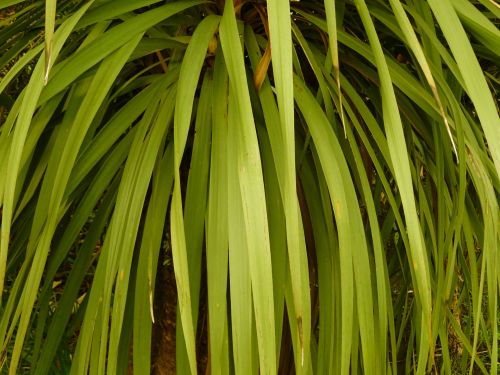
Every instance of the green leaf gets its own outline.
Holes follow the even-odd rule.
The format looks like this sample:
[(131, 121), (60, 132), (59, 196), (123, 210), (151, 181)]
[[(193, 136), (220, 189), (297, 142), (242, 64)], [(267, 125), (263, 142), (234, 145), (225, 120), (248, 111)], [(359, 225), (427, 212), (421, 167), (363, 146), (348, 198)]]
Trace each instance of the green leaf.
[(357, 0), (356, 4), (367, 33), (374, 55), (380, 78), (384, 125), (395, 176), (401, 196), (406, 222), (410, 244), (410, 259), (414, 272), (418, 295), (422, 308), (422, 325), (419, 355), (419, 365), (417, 373), (422, 374), (425, 370), (425, 359), (433, 346), (431, 334), (432, 291), (431, 291), (429, 266), (415, 203), (410, 172), (408, 167), (410, 163), (401, 120), (389, 70), (372, 20), (364, 0)]
[(46, 86), (48, 79), (49, 73), (54, 61), (52, 53), (53, 43), (53, 38), (55, 27), (56, 12), (56, 8), (57, 0), (45, 0), (46, 7), (45, 5), (45, 68), (44, 83)]
[(356, 304), (362, 347), (364, 367), (368, 373), (376, 370), (378, 361), (375, 349), (375, 321), (373, 317), (373, 295), (371, 281), (371, 271), (363, 225), (352, 180), (340, 146), (330, 126), (326, 117), (309, 91), (297, 77), (295, 81), (295, 98), (311, 133), (327, 183), (331, 201), (339, 234), (340, 266), (342, 293), (342, 343), (348, 346), (342, 351), (341, 364), (341, 373), (347, 373), (349, 366), (349, 359), (351, 348), (351, 336), (355, 327), (353, 320), (353, 299), (356, 298)]
[(290, 9), (289, 0), (267, 0), (272, 61), (274, 77), (283, 141), (283, 171), (282, 189), (287, 233), (288, 256), (290, 264), (290, 272), (297, 277), (291, 278), (297, 324), (300, 344), (301, 358), (301, 367), (305, 365), (304, 347), (309, 347), (309, 335), (310, 317), (308, 311), (304, 306), (309, 298), (303, 299), (303, 291), (307, 291), (308, 277), (308, 266), (300, 259), (299, 236), (300, 217), (297, 201), (296, 185), (294, 123), (293, 91), (292, 47)]
[(454, 56), (464, 80), (467, 92), (475, 107), (487, 140), (490, 153), (496, 167), (497, 175), (500, 175), (500, 117), (497, 110), (478, 61), (463, 27), (460, 22), (455, 10), (449, 0), (438, 1), (436, 0), (431, 0), (429, 4), (437, 20)]
[(195, 333), (193, 323), (193, 313), (191, 291), (187, 256), (186, 251), (186, 243), (183, 214), (179, 170), (191, 121), (191, 115), (193, 104), (193, 99), (201, 70), (209, 43), (219, 24), (220, 18), (216, 16), (211, 16), (205, 18), (196, 29), (191, 41), (187, 48), (181, 68), (176, 99), (174, 131), (174, 161), (175, 179), (171, 211), (172, 252), (178, 293), (180, 314), (187, 353), (191, 373), (196, 374)]
[[(233, 143), (237, 140), (237, 154), (233, 156), (237, 162), (238, 168), (238, 179), (242, 208), (252, 287), (252, 293), (259, 352), (260, 372), (266, 374), (274, 374), (276, 370), (276, 352), (274, 335), (269, 336), (269, 332), (275, 332), (274, 321), (268, 318), (274, 316), (274, 301), (272, 289), (265, 287), (272, 284), (272, 275), (267, 214), (260, 157), (245, 70), (243, 53), (237, 24), (232, 4), (226, 2), (219, 33), (225, 60), (228, 72), (230, 85), (240, 121), (234, 124), (235, 130)], [(230, 217), (229, 222), (234, 219)]]
[[(7, 183), (4, 188), (3, 209), (0, 248), (0, 296), (2, 295), (4, 286), (5, 264), (7, 257), (8, 248), (17, 178), (19, 171), (22, 153), (24, 145), (33, 115), (37, 106), (38, 100), (43, 88), (43, 67), (45, 63), (45, 57), (41, 57), (38, 61), (36, 65), (31, 78), (27, 87), (30, 94), (22, 97), (22, 102), (13, 135), (11, 141), (7, 165), (5, 173)], [(78, 21), (92, 3), (92, 0), (73, 15), (59, 28), (58, 32), (54, 35), (53, 46), (51, 50), (51, 55), (54, 60), (59, 53), (69, 35)]]
[(228, 163), (227, 136), (228, 78), (224, 62), (223, 54), (220, 52), (216, 54), (213, 76), (212, 103), (212, 141), (210, 161), (210, 175), (206, 224), (207, 291), (208, 295), (208, 312), (209, 318), (211, 371), (215, 374), (229, 374), (229, 362), (227, 297), (228, 261), (228, 212), (230, 205), (228, 198)]
[(154, 171), (152, 185), (152, 194), (148, 208), (137, 268), (137, 276), (135, 288), (133, 334), (133, 367), (135, 373), (147, 373), (151, 370), (152, 325), (155, 321), (153, 310), (157, 264), (162, 243), (163, 232), (170, 195), (165, 193), (170, 192), (173, 185), (173, 144), (171, 142), (162, 158), (157, 164)]

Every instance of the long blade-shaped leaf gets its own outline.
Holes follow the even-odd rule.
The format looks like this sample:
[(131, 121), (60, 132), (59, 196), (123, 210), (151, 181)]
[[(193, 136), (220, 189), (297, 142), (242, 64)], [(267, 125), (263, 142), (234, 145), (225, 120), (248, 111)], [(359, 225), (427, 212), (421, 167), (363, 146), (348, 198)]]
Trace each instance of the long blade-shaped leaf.
[(188, 263), (181, 195), (180, 176), (179, 171), (190, 125), (194, 94), (196, 90), (200, 73), (205, 57), (209, 42), (219, 24), (219, 16), (209, 16), (199, 24), (186, 51), (180, 73), (175, 111), (174, 136), (174, 159), (175, 179), (173, 196), (172, 200), (171, 217), (172, 249), (175, 273), (178, 292), (180, 314), (191, 374), (196, 374), (195, 338), (193, 324), (193, 312), (192, 307)]
[[(252, 325), (254, 317), (252, 309), (252, 290), (251, 269), (249, 263), (249, 244), (248, 235), (245, 225), (243, 204), (240, 189), (241, 182), (238, 175), (238, 161), (233, 157), (227, 159), (228, 189), (227, 193), (229, 226), (228, 230), (229, 244), (229, 275), (231, 307), (231, 325), (235, 372), (240, 373), (248, 372), (253, 374), (257, 370), (253, 365), (252, 358), (255, 353), (255, 343), (252, 332)], [(239, 143), (238, 130), (235, 125), (240, 121), (235, 95), (230, 87), (229, 94), (228, 110), (227, 151), (228, 155), (238, 154)]]
[(259, 351), (260, 371), (264, 374), (274, 374), (276, 370), (276, 352), (274, 335), (268, 334), (275, 331), (274, 320), (269, 318), (274, 316), (274, 305), (273, 290), (267, 286), (272, 285), (272, 273), (268, 227), (262, 171), (254, 121), (248, 89), (244, 64), (244, 58), (232, 2), (226, 2), (220, 29), (220, 37), (229, 76), (229, 80), (237, 105), (240, 122), (229, 126), (238, 127), (238, 154), (233, 156), (238, 160), (238, 177), (240, 181), (240, 192), (242, 201), (250, 270)]
[(45, 0), (45, 5), (46, 3), (45, 12), (45, 66), (44, 83), (47, 84), (50, 69), (53, 63), (52, 49), (53, 45), (53, 37), (55, 28), (56, 10), (57, 0)]
[[(5, 264), (7, 256), (16, 187), (17, 178), (19, 171), (22, 153), (32, 117), (38, 104), (38, 100), (43, 88), (43, 70), (45, 62), (45, 57), (41, 57), (38, 62), (34, 70), (27, 89), (31, 94), (23, 97), (19, 116), (17, 120), (16, 125), (10, 147), (7, 166), (5, 173), (5, 179), (7, 183), (4, 191), (2, 221), (0, 244), (0, 296), (2, 295), (4, 284)], [(54, 37), (51, 53), (52, 59), (56, 58), (77, 22), (81, 18), (93, 1), (90, 1), (66, 21), (58, 30)]]
[(153, 299), (155, 288), (155, 276), (164, 228), (167, 208), (170, 196), (165, 192), (170, 192), (173, 185), (173, 146), (171, 143), (162, 159), (157, 165), (153, 178), (152, 194), (146, 219), (137, 272), (137, 280), (135, 290), (133, 363), (134, 373), (148, 373), (151, 368), (151, 345), (152, 325), (155, 321), (153, 311)]
[(396, 180), (398, 184), (404, 210), (410, 243), (410, 258), (416, 279), (416, 284), (422, 308), (422, 334), (424, 339), (421, 343), (419, 354), (419, 364), (418, 373), (423, 374), (425, 370), (425, 363), (431, 344), (431, 322), (432, 300), (430, 281), (430, 272), (426, 253), (414, 198), (412, 182), (409, 167), (410, 163), (397, 102), (390, 74), (376, 30), (364, 0), (355, 0), (356, 4), (372, 48), (380, 79), (384, 124)]
[(442, 102), (433, 76), (429, 65), (425, 57), (424, 52), (416, 36), (412, 26), (399, 0), (390, 0), (391, 6), (397, 19), (405, 38), (421, 67), (438, 105), (439, 110), (444, 122), (456, 155), (458, 156), (457, 150), (453, 138)]
[(488, 143), (488, 147), (496, 168), (497, 174), (500, 175), (500, 117), (478, 61), (473, 51), (472, 47), (454, 8), (449, 0), (430, 0), (429, 4), (437, 20), (455, 58), (465, 83), (468, 94), (474, 104)]
[(230, 202), (228, 202), (228, 183), (227, 166), (228, 162), (227, 141), (227, 134), (228, 78), (222, 53), (218, 52), (215, 60), (212, 105), (212, 140), (210, 174), (210, 183), (207, 212), (206, 230), (207, 283), (209, 318), (211, 371), (215, 374), (229, 374), (229, 363), (223, 360), (229, 355), (227, 343), (228, 337), (227, 328), (228, 324), (227, 305), (228, 239), (228, 213)]
[[(55, 230), (64, 194), (65, 188), (82, 141), (98, 109), (117, 74), (140, 39), (140, 36), (123, 47), (102, 64), (92, 83), (86, 96), (73, 122), (79, 125), (74, 126), (70, 132), (59, 160), (54, 166), (54, 181), (47, 182), (46, 186), (53, 182), (52, 191), (48, 192), (47, 197), (49, 204), (46, 219), (47, 221), (39, 240), (32, 267), (27, 280), (29, 288), (25, 290), (18, 308), (21, 309), (20, 321), (15, 343), (11, 366), (9, 370), (12, 375), (17, 371), (17, 366), (36, 296), (52, 238)], [(47, 193), (44, 188), (42, 193)]]
[(304, 346), (309, 347), (309, 328), (310, 322), (309, 309), (304, 308), (303, 293), (308, 290), (308, 266), (301, 261), (299, 243), (299, 233), (300, 217), (298, 208), (296, 186), (294, 124), (293, 93), (292, 44), (291, 31), (290, 8), (288, 0), (268, 0), (269, 28), (273, 68), (283, 141), (283, 177), (283, 198), (285, 213), (287, 236), (288, 253), (290, 265), (290, 271), (294, 276), (291, 280), (299, 338), (300, 339), (301, 365), (304, 366)]
[[(350, 362), (349, 357), (356, 358), (357, 353), (356, 346), (358, 328), (361, 340), (364, 370), (368, 373), (376, 373), (378, 359), (375, 348), (375, 321), (373, 317), (373, 292), (371, 282), (371, 269), (361, 215), (353, 182), (343, 153), (331, 127), (325, 115), (320, 109), (319, 105), (300, 79), (296, 77), (295, 84), (295, 97), (298, 105), (306, 121), (318, 153), (319, 159), (327, 184), (339, 234), (339, 241), (342, 295), (342, 342), (354, 346), (342, 350), (341, 369), (342, 374), (348, 373)], [(357, 322), (353, 318), (353, 311), (358, 316)], [(353, 306), (354, 299), (356, 299), (356, 306)]]
[(339, 110), (342, 124), (345, 132), (346, 128), (344, 117), (343, 106), (342, 102), (343, 98), (341, 90), (340, 79), (340, 72), (339, 51), (338, 44), (337, 19), (336, 2), (327, 0), (324, 2), (325, 8), (325, 12), (328, 31), (329, 43), (329, 48), (333, 66), (334, 76), (335, 80), (337, 84), (337, 94), (339, 98)]

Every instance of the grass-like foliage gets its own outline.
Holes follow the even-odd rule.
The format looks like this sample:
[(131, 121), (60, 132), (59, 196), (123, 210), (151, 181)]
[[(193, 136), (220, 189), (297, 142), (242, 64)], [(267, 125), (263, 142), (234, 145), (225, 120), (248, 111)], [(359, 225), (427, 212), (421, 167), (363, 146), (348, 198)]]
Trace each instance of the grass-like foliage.
[(271, 374), (290, 371), (302, 374), (498, 373), (500, 262), (500, 123), (498, 107), (500, 84), (500, 7), (495, 0), (228, 0), (48, 0), (44, 1), (0, 0), (0, 366), (4, 373), (126, 374), (150, 373), (155, 299), (166, 286), (156, 282), (159, 259), (167, 247), (173, 265), (177, 291), (176, 367), (179, 374), (203, 372), (197, 350), (204, 339), (210, 374)]

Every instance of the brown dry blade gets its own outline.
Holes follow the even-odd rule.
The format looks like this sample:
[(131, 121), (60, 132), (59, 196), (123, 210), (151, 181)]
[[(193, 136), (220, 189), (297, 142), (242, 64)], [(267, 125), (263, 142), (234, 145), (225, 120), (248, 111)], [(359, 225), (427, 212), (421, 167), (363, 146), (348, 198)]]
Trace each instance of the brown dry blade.
[(253, 82), (255, 87), (257, 91), (259, 91), (266, 76), (269, 66), (271, 59), (271, 49), (270, 42), (268, 42), (265, 50), (264, 54), (259, 62), (257, 67), (254, 72), (253, 78)]
[(269, 25), (268, 23), (266, 11), (263, 5), (261, 4), (256, 4), (254, 5), (261, 19), (262, 25), (263, 23), (265, 33), (268, 39), (269, 39)]
[[(261, 59), (254, 73), (253, 79), (254, 85), (257, 91), (260, 91), (260, 89), (267, 73), (271, 59), (271, 52), (270, 41), (268, 41), (264, 54)], [(253, 4), (258, 13), (260, 17), (262, 23), (264, 27), (264, 30), (268, 39), (269, 40), (269, 28), (266, 11), (262, 4)]]
[[(168, 68), (167, 63), (166, 65), (165, 59), (162, 54), (160, 50), (157, 50), (156, 53), (156, 55), (165, 74), (167, 72)], [(154, 318), (153, 321), (154, 323)]]

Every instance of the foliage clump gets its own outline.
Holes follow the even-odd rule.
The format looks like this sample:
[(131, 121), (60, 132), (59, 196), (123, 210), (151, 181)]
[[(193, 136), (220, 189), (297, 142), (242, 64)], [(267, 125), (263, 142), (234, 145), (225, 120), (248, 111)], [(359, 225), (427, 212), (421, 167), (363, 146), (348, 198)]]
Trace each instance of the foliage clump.
[[(498, 373), (500, 258), (500, 144), (499, 93), (500, 9), (491, 0), (341, 0), (257, 1), (59, 0), (35, 1), (9, 0), (0, 5), (0, 366), (5, 373), (147, 373), (175, 358), (176, 373), (303, 373), (334, 374), (359, 373)], [(169, 349), (170, 360), (161, 360), (163, 341)]]

